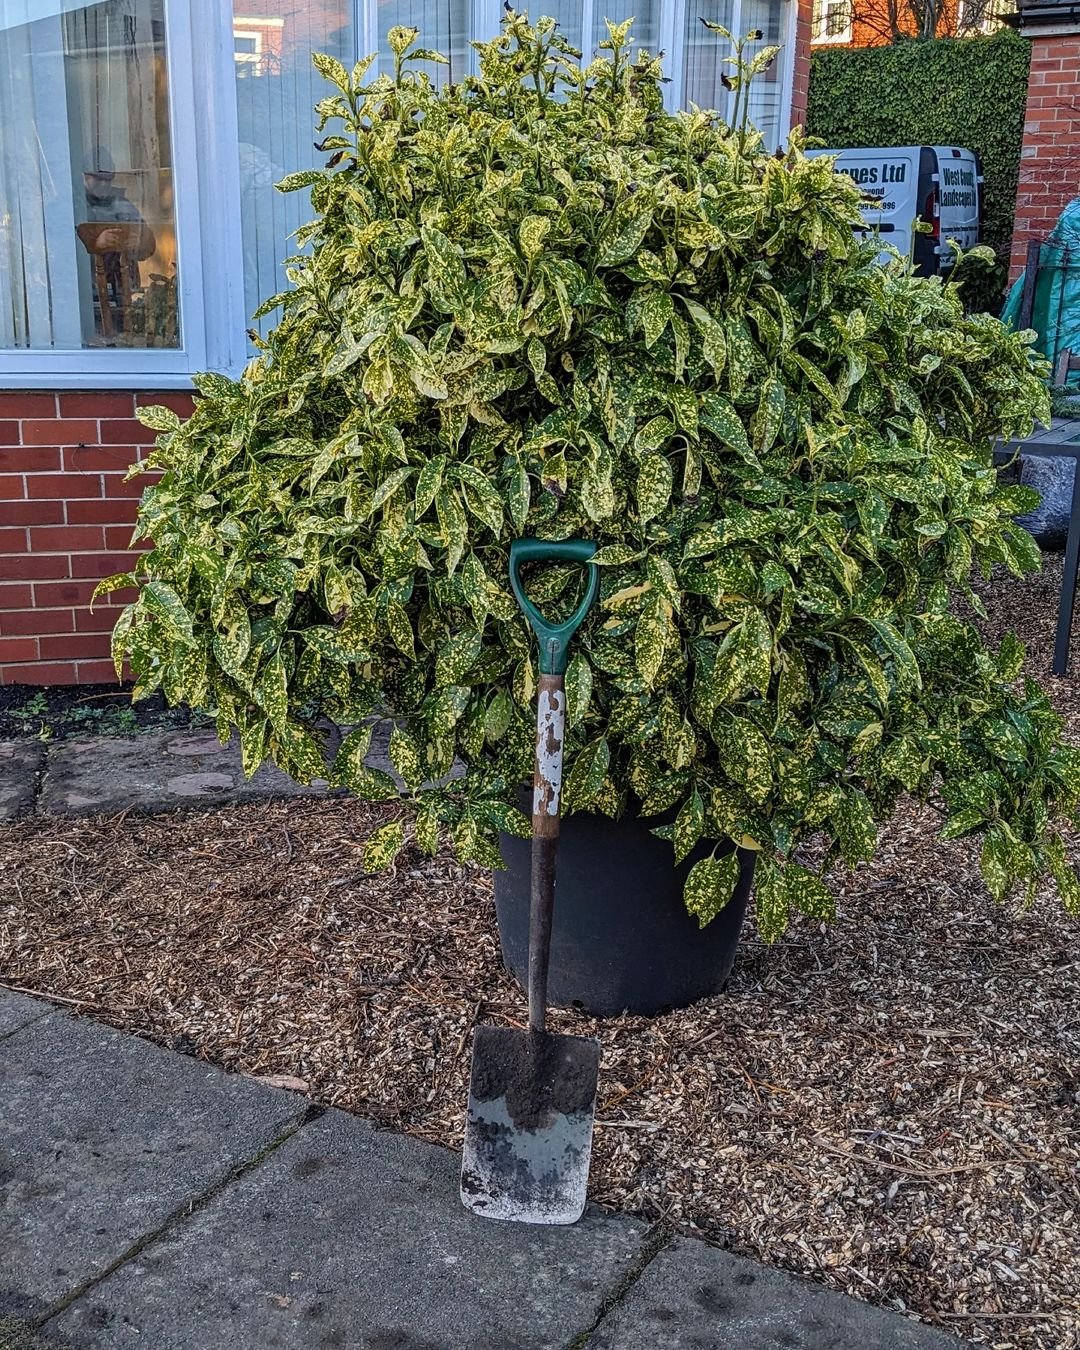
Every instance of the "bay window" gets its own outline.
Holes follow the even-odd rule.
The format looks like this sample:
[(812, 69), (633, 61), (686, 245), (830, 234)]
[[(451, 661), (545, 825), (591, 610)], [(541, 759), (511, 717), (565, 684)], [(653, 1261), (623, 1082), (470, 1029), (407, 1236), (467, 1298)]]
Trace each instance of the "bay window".
[[(185, 387), (199, 369), (238, 373), (250, 349), (245, 333), (261, 300), (286, 286), (282, 262), (295, 248), (290, 237), (311, 215), (305, 193), (279, 194), (272, 185), (284, 175), (322, 162), (314, 146), (313, 106), (326, 90), (311, 62), (311, 53), (325, 50), (349, 65), (362, 53), (387, 50), (387, 32), (396, 24), (418, 26), (425, 44), (450, 58), (437, 78), (457, 80), (477, 67), (470, 42), (498, 31), (501, 0), (10, 0), (0, 0), (0, 387)], [(785, 44), (779, 60), (756, 82), (749, 111), (773, 147), (787, 134), (796, 0), (540, 0), (535, 10), (555, 16), (569, 40), (590, 55), (606, 36), (605, 19), (635, 18), (634, 37), (642, 46), (666, 51), (668, 105), (728, 109), (730, 97), (722, 83), (724, 47), (699, 19), (719, 20), (738, 34), (760, 27), (764, 41)]]

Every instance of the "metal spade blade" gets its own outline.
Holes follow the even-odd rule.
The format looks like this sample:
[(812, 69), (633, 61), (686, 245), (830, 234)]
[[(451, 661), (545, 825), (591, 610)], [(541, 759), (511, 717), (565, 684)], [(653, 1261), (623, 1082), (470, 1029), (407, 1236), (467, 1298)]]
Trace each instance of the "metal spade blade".
[(574, 1224), (585, 1208), (601, 1047), (595, 1039), (480, 1025), (474, 1034), (472, 1072), (461, 1176), (461, 1199), (468, 1208), (487, 1218), (543, 1224)]

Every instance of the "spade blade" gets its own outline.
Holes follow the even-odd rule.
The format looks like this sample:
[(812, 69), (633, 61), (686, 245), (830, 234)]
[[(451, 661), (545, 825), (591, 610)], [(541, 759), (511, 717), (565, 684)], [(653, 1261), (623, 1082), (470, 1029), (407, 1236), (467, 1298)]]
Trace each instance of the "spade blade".
[(585, 1206), (601, 1046), (595, 1039), (482, 1026), (474, 1033), (472, 1071), (461, 1175), (461, 1197), (465, 1206), (486, 1218), (541, 1224), (570, 1224), (580, 1218)]

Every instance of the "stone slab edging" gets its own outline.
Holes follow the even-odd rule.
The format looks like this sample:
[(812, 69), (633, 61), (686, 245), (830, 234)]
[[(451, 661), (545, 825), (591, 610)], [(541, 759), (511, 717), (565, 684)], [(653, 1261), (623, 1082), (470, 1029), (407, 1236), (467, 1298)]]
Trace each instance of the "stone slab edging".
[(667, 1231), (591, 1206), (580, 1224), (561, 1229), (488, 1222), (464, 1210), (457, 1195), (458, 1155), (431, 1144), (375, 1128), (358, 1118), (81, 1019), (42, 1001), (0, 991), (0, 1350), (114, 1350), (131, 1345), (164, 1350), (265, 1350), (596, 1350), (958, 1350), (961, 1342), (941, 1332)]

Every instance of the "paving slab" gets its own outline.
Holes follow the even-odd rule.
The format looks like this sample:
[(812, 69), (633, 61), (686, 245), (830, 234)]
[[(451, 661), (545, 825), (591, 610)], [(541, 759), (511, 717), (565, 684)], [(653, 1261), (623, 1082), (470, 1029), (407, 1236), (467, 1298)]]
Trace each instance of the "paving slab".
[(714, 1350), (960, 1350), (963, 1344), (954, 1337), (792, 1276), (693, 1241), (679, 1239), (656, 1256), (627, 1294), (586, 1342), (586, 1350)]
[(0, 742), (0, 822), (14, 819), (33, 810), (37, 787), (37, 778), (44, 762), (45, 746), (41, 741)]
[(54, 1006), (35, 999), (0, 988), (0, 1039), (12, 1034), (40, 1018), (51, 1015), (55, 1011)]
[(639, 1261), (643, 1225), (593, 1208), (578, 1225), (562, 1228), (493, 1223), (466, 1212), (458, 1197), (459, 1157), (430, 1144), (379, 1131), (340, 1111), (332, 1111), (305, 1127), (173, 1232), (148, 1247), (46, 1326), (81, 1347), (153, 1346), (155, 1350), (261, 1349), (300, 1350), (561, 1350), (593, 1324), (604, 1302)]
[(132, 738), (102, 738), (60, 741), (50, 747), (37, 808), (40, 813), (70, 816), (116, 813), (127, 808), (146, 813), (193, 806), (216, 806), (273, 798), (324, 795), (327, 785), (319, 780), (309, 785), (301, 785), (270, 763), (264, 764), (249, 781), (243, 774), (239, 746), (235, 739), (223, 746), (212, 731), (170, 731), (142, 733)]
[(134, 1244), (288, 1130), (305, 1104), (297, 1096), (260, 1085), (90, 1022), (58, 1013), (32, 1022), (0, 1044), (0, 1315), (32, 1317), (109, 1266)]

